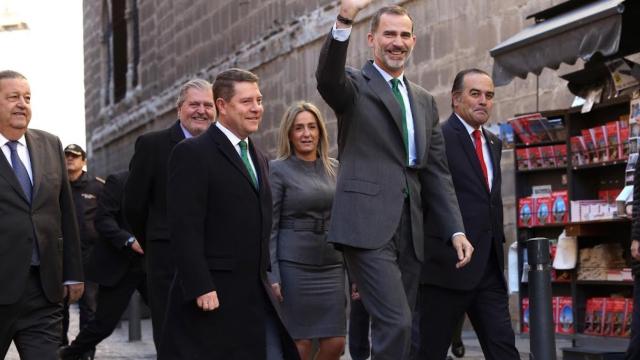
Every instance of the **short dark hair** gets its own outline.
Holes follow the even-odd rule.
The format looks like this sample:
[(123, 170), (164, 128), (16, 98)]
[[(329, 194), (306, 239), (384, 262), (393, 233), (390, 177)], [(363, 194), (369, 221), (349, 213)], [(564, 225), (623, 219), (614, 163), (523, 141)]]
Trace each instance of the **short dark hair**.
[(454, 93), (462, 91), (464, 87), (464, 77), (468, 74), (482, 74), (491, 77), (486, 71), (476, 68), (469, 68), (471, 69), (466, 69), (459, 72), (458, 73), (455, 78), (452, 87), (451, 93)]
[(213, 85), (213, 92), (216, 99), (221, 98), (228, 102), (235, 95), (235, 91), (234, 87), (236, 82), (244, 82), (259, 83), (259, 77), (250, 71), (237, 68), (231, 68), (218, 74)]
[(412, 23), (412, 34), (413, 32), (413, 20), (405, 8), (397, 5), (388, 5), (390, 6), (385, 6), (379, 9), (373, 16), (371, 20), (370, 27), (370, 32), (373, 33), (376, 31), (379, 25), (382, 15), (387, 14), (402, 16), (408, 16)]

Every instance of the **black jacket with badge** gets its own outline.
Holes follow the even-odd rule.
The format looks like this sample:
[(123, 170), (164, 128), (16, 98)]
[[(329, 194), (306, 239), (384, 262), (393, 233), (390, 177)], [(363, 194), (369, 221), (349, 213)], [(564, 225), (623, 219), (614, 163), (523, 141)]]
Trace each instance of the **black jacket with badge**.
[(102, 190), (105, 181), (100, 178), (91, 176), (83, 171), (82, 175), (75, 181), (70, 181), (73, 199), (76, 211), (76, 214), (80, 232), (81, 248), (83, 264), (85, 268), (92, 249), (99, 237), (94, 225), (94, 221), (98, 202), (98, 197)]

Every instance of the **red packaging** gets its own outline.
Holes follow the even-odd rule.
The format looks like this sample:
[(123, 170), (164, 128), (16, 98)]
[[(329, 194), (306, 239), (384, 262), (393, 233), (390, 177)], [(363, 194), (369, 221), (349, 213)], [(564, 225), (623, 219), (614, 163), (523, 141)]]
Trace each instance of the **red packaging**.
[(528, 333), (529, 331), (529, 299), (527, 298), (523, 298), (522, 301), (522, 323), (521, 325), (522, 329), (522, 333)]
[(567, 190), (558, 191), (552, 192), (551, 197), (552, 201), (551, 210), (551, 223), (568, 223), (569, 219), (569, 208), (568, 195)]
[(551, 219), (552, 203), (551, 197), (539, 197), (533, 199), (533, 225), (546, 225), (551, 223)]
[(515, 134), (520, 138), (521, 142), (527, 145), (531, 144), (531, 138), (522, 125), (521, 120), (518, 118), (513, 118), (507, 121), (509, 122), (507, 123), (511, 124)]
[(531, 197), (528, 197), (519, 199), (518, 216), (518, 226), (523, 227), (529, 227), (533, 225), (533, 202)]
[(554, 152), (556, 160), (556, 165), (559, 167), (565, 167), (567, 164), (567, 148), (565, 144), (559, 144), (554, 146)]
[(529, 150), (529, 155), (532, 167), (533, 168), (544, 168), (545, 166), (545, 155), (540, 146), (536, 146), (538, 147), (533, 147), (526, 149)]
[(628, 158), (629, 150), (629, 127), (623, 127), (625, 128), (620, 127), (619, 132), (620, 130), (620, 142), (621, 142), (620, 146), (622, 147), (621, 151), (619, 151), (620, 157), (620, 159), (626, 159)]
[(610, 202), (609, 197), (609, 191), (606, 189), (600, 189), (602, 190), (598, 190), (598, 199), (601, 200), (605, 201), (608, 203)]
[(549, 145), (547, 146), (543, 146), (540, 150), (542, 154), (543, 160), (543, 167), (548, 168), (555, 168), (557, 165), (557, 160), (555, 154), (554, 146), (553, 145)]
[(592, 335), (602, 335), (603, 328), (603, 324), (605, 308), (605, 298), (589, 298), (586, 303), (585, 320), (585, 326), (584, 333)]
[(592, 134), (591, 129), (583, 129), (581, 131), (582, 137), (584, 141), (585, 151), (584, 153), (588, 163), (591, 163), (597, 160), (596, 146)]
[(605, 326), (604, 334), (611, 336), (623, 336), (624, 332), (625, 313), (626, 307), (626, 300), (623, 298), (607, 298), (605, 321), (609, 324)]
[(530, 162), (529, 157), (529, 153), (527, 148), (518, 148), (517, 150), (516, 148), (516, 153), (517, 169), (520, 170), (524, 170), (532, 168)]
[(619, 123), (618, 121), (614, 121), (606, 124), (605, 126), (606, 130), (606, 134), (608, 145), (608, 150), (609, 160), (614, 160), (619, 158), (618, 149), (619, 151), (619, 133), (618, 129)]
[(557, 313), (556, 332), (562, 334), (574, 334), (573, 312), (573, 308), (572, 301), (571, 297), (557, 297)]
[(606, 161), (609, 159), (608, 152), (608, 143), (607, 138), (605, 132), (607, 127), (603, 126), (597, 126), (597, 127), (590, 129), (595, 145), (596, 155), (599, 161)]
[(631, 336), (630, 335), (633, 310), (633, 306), (634, 306), (632, 298), (626, 298), (625, 301), (625, 315), (623, 328), (623, 332), (622, 336), (627, 337)]
[(587, 159), (585, 155), (586, 149), (583, 145), (584, 145), (584, 140), (582, 136), (574, 136), (570, 138), (572, 161), (572, 165), (576, 166), (577, 165), (583, 165), (587, 163)]
[(608, 192), (609, 202), (614, 204), (618, 196), (622, 191), (622, 189), (609, 189)]

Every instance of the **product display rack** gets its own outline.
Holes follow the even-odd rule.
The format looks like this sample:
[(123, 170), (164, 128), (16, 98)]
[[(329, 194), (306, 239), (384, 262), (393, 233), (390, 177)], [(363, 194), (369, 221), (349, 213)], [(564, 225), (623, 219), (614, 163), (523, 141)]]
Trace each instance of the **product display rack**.
[[(571, 200), (586, 200), (598, 198), (598, 190), (602, 188), (623, 188), (625, 184), (625, 175), (626, 159), (614, 159), (598, 163), (582, 164), (572, 164), (573, 158), (569, 138), (580, 134), (582, 130), (605, 124), (629, 113), (629, 97), (621, 97), (594, 105), (590, 112), (582, 114), (579, 108), (542, 112), (543, 117), (563, 118), (566, 131), (566, 141), (555, 141), (524, 145), (516, 143), (516, 149), (549, 145), (565, 144), (567, 148), (567, 164), (560, 167), (525, 169), (515, 170), (516, 210), (520, 199), (532, 195), (532, 186), (551, 185), (553, 191), (567, 190), (569, 203), (568, 208)], [(528, 297), (529, 283), (522, 282), (525, 241), (534, 237), (544, 237), (556, 240), (564, 229), (568, 236), (576, 236), (579, 249), (607, 242), (618, 242), (623, 247), (627, 267), (630, 263), (629, 249), (631, 221), (624, 217), (603, 220), (572, 222), (569, 216), (569, 222), (564, 224), (547, 224), (517, 228), (520, 319), (524, 319), (522, 300)], [(577, 270), (580, 265), (579, 260), (576, 269), (566, 270), (570, 276), (569, 281), (552, 281), (552, 296), (565, 296), (571, 298), (573, 313), (573, 334), (556, 334), (556, 338), (571, 339), (573, 346), (597, 346), (624, 351), (629, 338), (591, 335), (584, 334), (585, 326), (586, 300), (592, 297), (608, 297), (615, 293), (631, 298), (633, 281), (579, 280)], [(525, 323), (521, 321), (521, 331)]]

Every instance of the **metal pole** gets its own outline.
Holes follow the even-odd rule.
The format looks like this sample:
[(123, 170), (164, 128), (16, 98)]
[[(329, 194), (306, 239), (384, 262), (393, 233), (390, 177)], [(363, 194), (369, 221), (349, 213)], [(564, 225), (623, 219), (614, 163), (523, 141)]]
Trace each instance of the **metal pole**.
[(530, 266), (528, 278), (529, 282), (530, 330), (530, 338), (531, 360), (556, 360), (554, 323), (552, 309), (549, 242), (548, 238), (533, 238), (526, 241), (528, 257), (528, 261)]
[(133, 294), (130, 300), (129, 307), (129, 341), (141, 341), (141, 313), (140, 296), (136, 290)]

